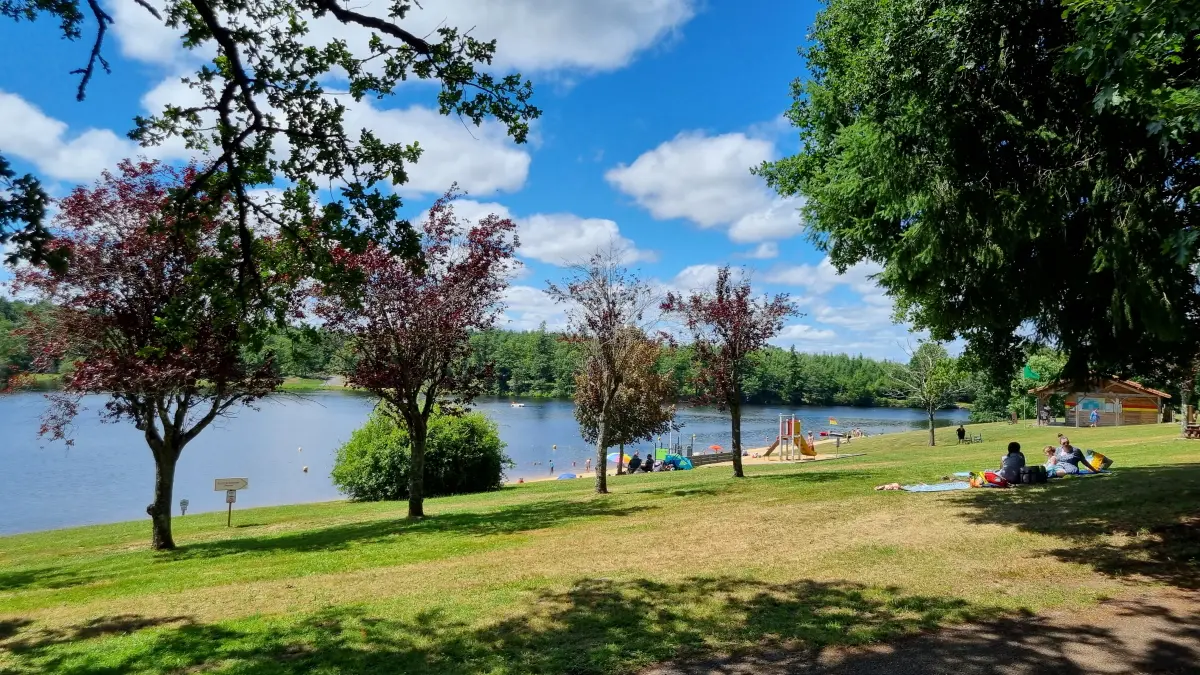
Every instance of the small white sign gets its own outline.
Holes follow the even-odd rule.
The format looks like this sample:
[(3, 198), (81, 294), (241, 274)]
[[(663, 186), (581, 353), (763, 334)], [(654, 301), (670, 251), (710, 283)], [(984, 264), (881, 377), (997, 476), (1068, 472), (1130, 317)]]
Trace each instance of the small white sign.
[(224, 491), (231, 490), (248, 489), (248, 478), (220, 478), (214, 480), (214, 491)]
[(226, 504), (232, 504), (236, 502), (236, 490), (226, 490)]

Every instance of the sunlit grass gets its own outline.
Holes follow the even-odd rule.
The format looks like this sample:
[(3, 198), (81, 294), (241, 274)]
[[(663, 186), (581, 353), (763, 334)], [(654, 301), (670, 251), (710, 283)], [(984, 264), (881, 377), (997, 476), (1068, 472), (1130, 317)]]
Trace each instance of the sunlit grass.
[(242, 510), (233, 529), (219, 512), (175, 518), (178, 552), (148, 552), (149, 524), (136, 522), (0, 538), (0, 669), (18, 673), (296, 673), (329, 672), (460, 673), (617, 673), (681, 655), (760, 648), (775, 641), (820, 646), (880, 641), (921, 629), (1021, 610), (1084, 606), (1137, 584), (1190, 585), (1197, 576), (1192, 520), (1200, 501), (1200, 444), (1180, 440), (1175, 426), (1067, 430), (1078, 446), (1100, 449), (1116, 460), (1114, 475), (1015, 489), (932, 494), (873, 491), (880, 482), (935, 482), (955, 471), (995, 467), (1009, 439), (1022, 441), (1032, 462), (1056, 431), (1001, 425), (978, 426), (985, 444), (953, 446), (953, 429), (942, 430), (937, 448), (924, 447), (925, 432), (874, 437), (853, 443), (865, 456), (830, 462), (750, 466), (745, 480), (733, 480), (723, 466), (676, 473), (610, 477), (611, 495), (594, 496), (589, 480), (531, 483), (493, 493), (429, 500), (425, 522), (407, 522), (403, 503), (334, 503)]

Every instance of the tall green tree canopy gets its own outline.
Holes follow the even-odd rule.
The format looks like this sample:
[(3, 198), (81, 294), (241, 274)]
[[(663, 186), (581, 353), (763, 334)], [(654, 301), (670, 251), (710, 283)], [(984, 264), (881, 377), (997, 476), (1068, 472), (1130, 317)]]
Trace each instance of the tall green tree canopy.
[(803, 195), (808, 230), (841, 269), (867, 259), (884, 265), (879, 283), (896, 298), (899, 311), (938, 340), (965, 337), (969, 351), (1005, 380), (1033, 342), (1054, 342), (1068, 355), (1063, 375), (1079, 379), (1091, 370), (1130, 374), (1194, 350), (1199, 303), (1196, 271), (1200, 198), (1200, 18), (1195, 3), (1099, 0), (985, 2), (981, 0), (831, 0), (818, 17), (805, 54), (811, 77), (795, 81), (789, 119), (800, 130), (801, 152), (757, 169), (783, 195)]
[[(503, 123), (516, 142), (525, 142), (531, 121), (541, 114), (531, 103), (531, 85), (516, 74), (496, 75), (486, 71), (497, 46), (448, 25), (423, 38), (404, 28), (416, 0), (390, 0), (381, 16), (337, 0), (135, 0), (145, 12), (176, 30), (185, 49), (215, 54), (186, 80), (202, 103), (170, 105), (152, 117), (138, 117), (130, 136), (148, 146), (182, 138), (188, 148), (208, 157), (201, 173), (173, 194), (181, 213), (188, 211), (187, 201), (203, 198), (229, 201), (234, 215), (226, 237), (230, 257), (240, 257), (241, 290), (255, 292), (262, 270), (253, 253), (256, 231), (282, 231), (300, 238), (328, 239), (361, 251), (369, 240), (405, 257), (419, 257), (418, 234), (399, 214), (401, 200), (391, 187), (406, 184), (408, 167), (421, 157), (419, 144), (386, 143), (370, 129), (346, 129), (344, 101), (389, 96), (406, 79), (432, 80), (441, 86), (437, 96), (440, 112), (479, 124), (489, 116)], [(77, 98), (84, 99), (91, 77), (110, 68), (104, 57), (106, 32), (115, 19), (95, 0), (0, 0), (0, 16), (18, 21), (57, 20), (64, 39), (80, 41)], [(44, 247), (45, 194), (34, 176), (19, 176), (0, 158), (0, 243), (15, 235), (20, 256), (36, 259)], [(318, 40), (309, 25), (322, 18), (365, 31), (347, 33), (361, 38)], [(279, 199), (255, 199), (253, 187), (285, 187)], [(333, 274), (337, 266), (319, 264), (315, 273)], [(323, 263), (316, 253), (330, 248), (314, 244), (307, 251)], [(331, 81), (345, 91), (339, 95), (328, 88)]]

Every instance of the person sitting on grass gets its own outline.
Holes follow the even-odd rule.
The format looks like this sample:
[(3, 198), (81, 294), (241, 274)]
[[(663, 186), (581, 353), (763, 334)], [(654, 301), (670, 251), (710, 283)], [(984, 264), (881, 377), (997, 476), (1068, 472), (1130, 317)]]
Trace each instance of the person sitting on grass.
[(627, 469), (629, 473), (633, 473), (637, 471), (642, 464), (642, 460), (640, 456), (638, 451), (635, 451), (633, 455), (630, 459), (627, 465)]
[(1020, 469), (1026, 466), (1026, 459), (1021, 451), (1021, 447), (1019, 443), (1014, 441), (1009, 443), (1008, 448), (1008, 452), (1002, 461), (1001, 467), (997, 473), (1007, 484), (1016, 484), (1020, 482)]
[(1044, 465), (1047, 471), (1048, 472), (1052, 471), (1057, 464), (1056, 457), (1057, 451), (1054, 445), (1047, 445), (1044, 449), (1045, 460)]
[(1056, 464), (1051, 472), (1052, 476), (1061, 477), (1080, 473), (1079, 464), (1081, 463), (1089, 470), (1094, 473), (1100, 473), (1099, 469), (1091, 465), (1085, 457), (1082, 451), (1071, 445), (1069, 439), (1064, 436), (1055, 457)]

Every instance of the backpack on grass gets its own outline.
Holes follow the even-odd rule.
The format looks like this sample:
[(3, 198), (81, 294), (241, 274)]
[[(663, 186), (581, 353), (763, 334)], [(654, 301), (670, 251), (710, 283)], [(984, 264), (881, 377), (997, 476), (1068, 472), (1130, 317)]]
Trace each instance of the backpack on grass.
[(1048, 479), (1048, 475), (1045, 467), (1041, 465), (1023, 466), (1019, 471), (1019, 483), (1024, 484), (1031, 484), (1046, 483)]

